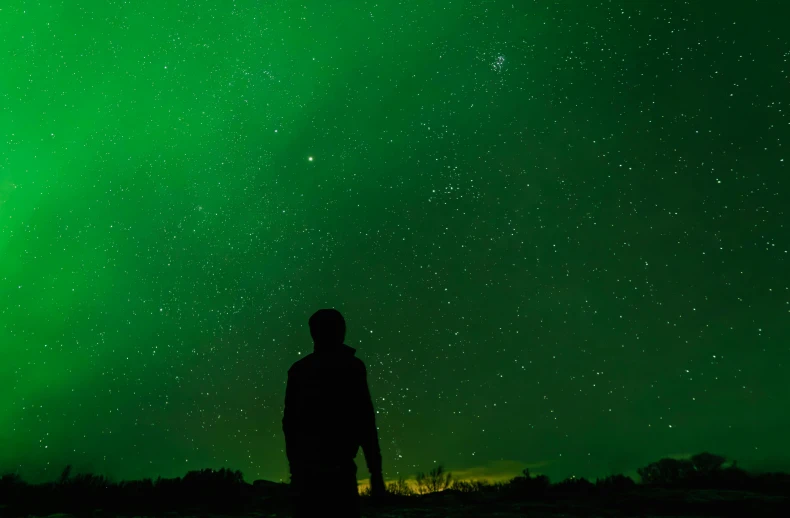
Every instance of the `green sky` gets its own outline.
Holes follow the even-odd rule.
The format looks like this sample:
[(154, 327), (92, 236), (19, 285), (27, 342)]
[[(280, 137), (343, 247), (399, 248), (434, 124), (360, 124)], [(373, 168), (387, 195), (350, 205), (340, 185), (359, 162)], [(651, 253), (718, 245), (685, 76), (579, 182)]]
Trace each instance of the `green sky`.
[(65, 464), (118, 479), (182, 475), (189, 469), (224, 466), (244, 471), (247, 480), (288, 478), (280, 420), (288, 366), (312, 348), (306, 319), (319, 307), (336, 307), (347, 317), (348, 342), (368, 365), (387, 478), (430, 470), (437, 462), (458, 473), (501, 475), (529, 466), (555, 479), (629, 471), (664, 456), (713, 451), (754, 469), (790, 469), (787, 446), (790, 288), (788, 269), (790, 54), (786, 2), (483, 1), (201, 1), (9, 0), (0, 10), (0, 469), (18, 472), (29, 480), (54, 478)]

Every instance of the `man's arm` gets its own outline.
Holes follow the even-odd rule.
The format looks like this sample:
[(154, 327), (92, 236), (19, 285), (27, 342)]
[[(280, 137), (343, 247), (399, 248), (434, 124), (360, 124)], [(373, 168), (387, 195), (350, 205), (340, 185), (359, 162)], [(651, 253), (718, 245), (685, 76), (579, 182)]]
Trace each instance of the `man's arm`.
[(367, 380), (366, 366), (360, 360), (361, 380), (360, 392), (361, 398), (361, 444), (368, 468), (371, 475), (382, 473), (382, 459), (375, 420), (375, 411)]
[(294, 416), (296, 403), (294, 399), (295, 389), (293, 379), (289, 369), (282, 423), (286, 446), (286, 454), (293, 473), (293, 467), (296, 462), (294, 428)]

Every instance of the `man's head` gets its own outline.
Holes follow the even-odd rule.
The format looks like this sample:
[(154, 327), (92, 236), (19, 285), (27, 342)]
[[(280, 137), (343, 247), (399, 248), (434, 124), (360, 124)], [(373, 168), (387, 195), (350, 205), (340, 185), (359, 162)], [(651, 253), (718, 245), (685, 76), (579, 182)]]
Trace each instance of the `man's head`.
[(321, 309), (312, 315), (309, 320), (310, 333), (316, 346), (333, 345), (337, 345), (342, 344), (345, 338), (346, 330), (346, 325), (343, 317), (340, 312), (334, 309)]

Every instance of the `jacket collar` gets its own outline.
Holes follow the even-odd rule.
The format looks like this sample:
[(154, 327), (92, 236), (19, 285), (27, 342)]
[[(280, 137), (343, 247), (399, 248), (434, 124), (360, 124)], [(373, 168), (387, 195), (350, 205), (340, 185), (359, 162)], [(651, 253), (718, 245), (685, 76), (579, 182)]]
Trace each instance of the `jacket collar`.
[(320, 345), (322, 346), (314, 345), (314, 353), (323, 354), (323, 353), (336, 354), (344, 354), (355, 355), (356, 349), (349, 346), (345, 344), (340, 344), (336, 345)]

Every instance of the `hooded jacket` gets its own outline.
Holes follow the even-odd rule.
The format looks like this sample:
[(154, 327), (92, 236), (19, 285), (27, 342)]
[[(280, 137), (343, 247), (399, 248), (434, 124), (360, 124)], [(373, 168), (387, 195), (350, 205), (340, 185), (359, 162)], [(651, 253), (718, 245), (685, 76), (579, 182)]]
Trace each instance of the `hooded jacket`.
[(355, 349), (343, 344), (315, 348), (314, 352), (295, 362), (288, 371), (284, 414), (282, 422), (291, 474), (322, 467), (336, 466), (353, 460), (362, 446), (370, 473), (380, 473), (382, 460), (375, 421), (375, 413), (367, 381), (365, 363), (355, 356)]

